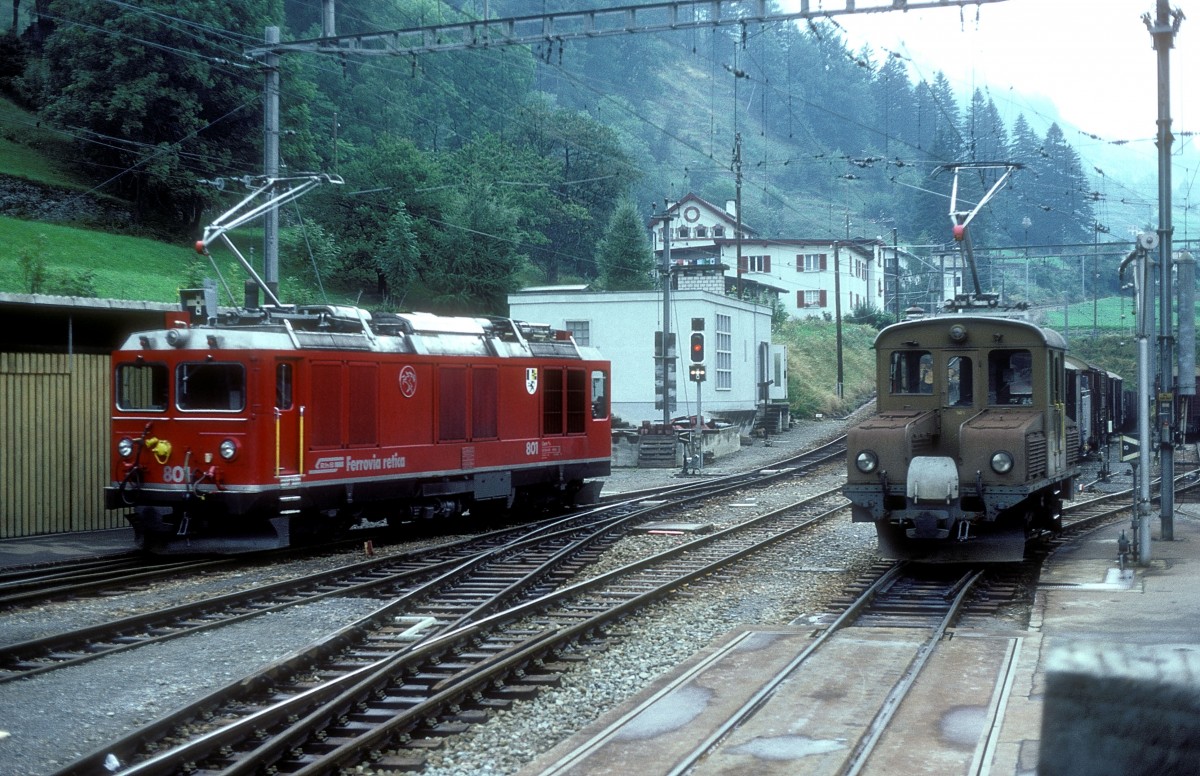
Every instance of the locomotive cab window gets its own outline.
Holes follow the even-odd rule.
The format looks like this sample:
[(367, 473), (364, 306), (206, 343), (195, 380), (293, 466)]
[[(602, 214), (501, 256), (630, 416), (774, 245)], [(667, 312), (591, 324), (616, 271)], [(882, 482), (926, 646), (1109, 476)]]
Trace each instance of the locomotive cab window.
[(608, 384), (608, 375), (605, 371), (596, 370), (591, 373), (592, 391), (592, 419), (606, 419), (609, 415)]
[(287, 410), (292, 408), (293, 398), (293, 368), (291, 363), (278, 363), (276, 369), (276, 392), (275, 407), (281, 410)]
[(205, 362), (201, 363), (181, 363), (176, 370), (176, 404), (180, 410), (239, 411), (245, 408), (245, 370), (243, 365), (238, 363), (225, 363)]
[(1033, 404), (1032, 371), (1032, 358), (1030, 350), (993, 350), (988, 355), (988, 400), (990, 405), (1007, 406), (1028, 406)]
[(929, 395), (933, 393), (933, 359), (930, 351), (905, 350), (892, 352), (890, 362), (890, 393), (895, 394), (924, 394)]
[(168, 403), (168, 370), (165, 364), (153, 364), (137, 363), (135, 364), (122, 364), (117, 367), (115, 393), (117, 407), (122, 410), (155, 411), (164, 411)]

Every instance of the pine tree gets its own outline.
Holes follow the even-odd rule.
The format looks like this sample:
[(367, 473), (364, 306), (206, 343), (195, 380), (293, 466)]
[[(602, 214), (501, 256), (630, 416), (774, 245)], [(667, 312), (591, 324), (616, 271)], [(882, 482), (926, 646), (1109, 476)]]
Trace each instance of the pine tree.
[(1042, 217), (1044, 210), (1039, 204), (1038, 181), (1043, 164), (1042, 141), (1021, 113), (1014, 122), (1009, 142), (1007, 158), (1023, 167), (1012, 178), (1006, 205), (1009, 209), (1008, 221), (1013, 225), (1014, 230), (1019, 229), (1020, 241), (1023, 245), (1045, 244), (1047, 240), (1042, 230), (1046, 229), (1048, 221)]
[(604, 288), (611, 291), (651, 289), (655, 286), (652, 278), (653, 258), (646, 235), (635, 205), (629, 200), (623, 200), (616, 208), (609, 222), (604, 236), (597, 245), (596, 258)]
[(1090, 188), (1078, 154), (1066, 140), (1061, 128), (1055, 123), (1048, 129), (1044, 144), (1047, 162), (1042, 181), (1043, 188), (1051, 205), (1050, 220), (1053, 225), (1053, 238), (1059, 242), (1070, 243), (1084, 242), (1091, 239), (1094, 220), (1094, 208), (1088, 195)]

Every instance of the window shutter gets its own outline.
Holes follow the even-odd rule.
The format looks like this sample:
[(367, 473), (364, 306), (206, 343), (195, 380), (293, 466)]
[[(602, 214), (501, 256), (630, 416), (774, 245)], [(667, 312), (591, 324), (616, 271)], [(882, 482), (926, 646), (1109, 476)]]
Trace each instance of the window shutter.
[(827, 306), (827, 292), (824, 288), (819, 291), (819, 307), (823, 308)]
[(827, 271), (827, 254), (823, 253), (819, 255), (819, 267), (821, 271)]
[(804, 296), (805, 292), (799, 289), (796, 293), (796, 305), (798, 309), (802, 309), (805, 307), (805, 303)]
[(771, 269), (771, 259), (770, 255), (765, 255), (763, 258), (763, 273), (770, 273)]
[(738, 266), (737, 270), (739, 274), (744, 274), (747, 270), (747, 256), (742, 256), (738, 258)]
[(804, 272), (804, 258), (803, 254), (797, 254), (795, 268), (797, 272)]

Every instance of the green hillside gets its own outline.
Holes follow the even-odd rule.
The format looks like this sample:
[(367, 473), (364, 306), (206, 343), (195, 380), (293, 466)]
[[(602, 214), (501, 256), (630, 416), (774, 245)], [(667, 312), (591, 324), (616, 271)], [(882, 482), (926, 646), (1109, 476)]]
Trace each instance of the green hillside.
[[(26, 293), (36, 290), (43, 293), (76, 295), (151, 301), (176, 301), (179, 287), (184, 286), (197, 257), (188, 246), (168, 244), (152, 240), (48, 223), (0, 217), (0, 244), (6, 259), (0, 262), (0, 290), (15, 293)], [(41, 282), (34, 284), (34, 275), (40, 266)]]
[(72, 158), (70, 148), (66, 140), (57, 134), (41, 127), (37, 117), (6, 99), (0, 96), (0, 173), (44, 184), (73, 189), (87, 189), (86, 183), (75, 175), (61, 160)]

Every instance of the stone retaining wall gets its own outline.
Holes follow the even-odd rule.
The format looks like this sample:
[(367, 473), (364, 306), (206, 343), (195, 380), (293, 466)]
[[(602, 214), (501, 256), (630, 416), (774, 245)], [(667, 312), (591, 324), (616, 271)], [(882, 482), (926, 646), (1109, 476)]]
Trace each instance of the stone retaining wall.
[(16, 218), (51, 222), (106, 225), (127, 224), (132, 221), (132, 215), (124, 204), (86, 192), (51, 186), (20, 178), (0, 175), (0, 215)]

